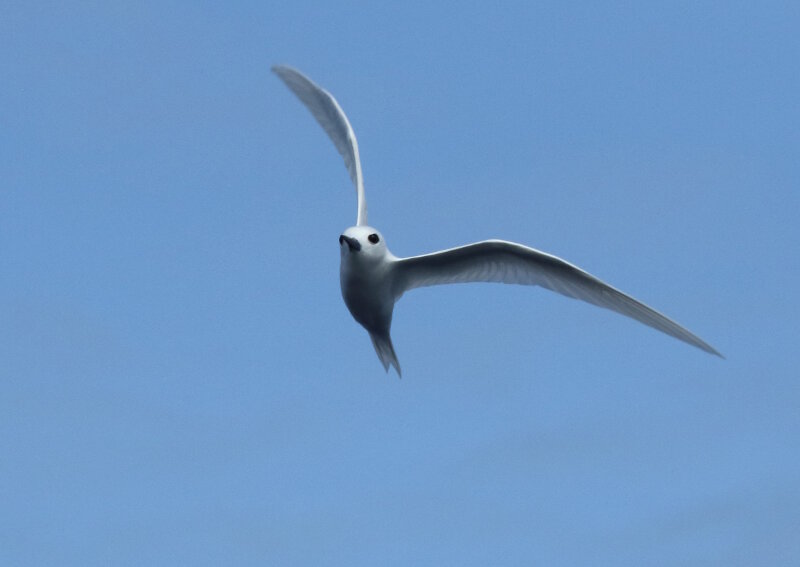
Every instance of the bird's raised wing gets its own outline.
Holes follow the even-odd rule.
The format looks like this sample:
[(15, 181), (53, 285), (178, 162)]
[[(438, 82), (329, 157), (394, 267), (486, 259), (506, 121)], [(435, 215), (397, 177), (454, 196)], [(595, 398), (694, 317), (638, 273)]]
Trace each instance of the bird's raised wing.
[(358, 204), (357, 225), (367, 225), (367, 212), (357, 140), (353, 130), (345, 114), (334, 97), (297, 70), (286, 66), (276, 65), (271, 68), (278, 76), (306, 106), (331, 139), (342, 157), (357, 191)]
[(515, 243), (497, 240), (491, 240), (424, 255), (400, 259), (395, 264), (395, 295), (398, 299), (405, 291), (419, 287), (453, 283), (490, 282), (541, 286), (569, 297), (579, 299), (620, 313), (714, 355), (722, 356), (718, 351), (680, 325), (633, 298), (612, 287), (577, 267), (555, 256)]

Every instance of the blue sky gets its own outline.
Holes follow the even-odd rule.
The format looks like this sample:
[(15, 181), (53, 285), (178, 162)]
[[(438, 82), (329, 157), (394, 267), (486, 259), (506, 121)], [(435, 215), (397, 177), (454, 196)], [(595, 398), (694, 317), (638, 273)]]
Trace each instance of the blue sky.
[[(80, 3), (70, 6), (18, 3), (0, 6), (0, 500), (0, 563), (11, 565), (582, 565), (792, 565), (800, 562), (800, 388), (798, 384), (800, 116), (798, 9), (795, 3), (593, 3), (406, 3), (389, 8), (371, 3)], [(324, 133), (268, 68), (275, 63), (292, 64), (336, 94), (359, 136), (371, 220), (396, 255), (412, 255), (488, 238), (510, 239), (562, 256), (673, 317), (726, 354), (724, 362), (615, 314), (532, 288), (488, 284), (429, 288), (408, 293), (397, 306), (392, 333), (405, 378), (384, 374), (366, 333), (350, 317), (339, 295), (337, 237), (355, 218), (355, 196), (341, 160)]]

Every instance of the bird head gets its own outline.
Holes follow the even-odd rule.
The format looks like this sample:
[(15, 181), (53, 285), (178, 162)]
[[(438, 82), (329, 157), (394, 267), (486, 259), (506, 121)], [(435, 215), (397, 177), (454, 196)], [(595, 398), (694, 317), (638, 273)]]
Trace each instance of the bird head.
[(354, 260), (362, 261), (379, 260), (384, 258), (388, 252), (385, 242), (381, 233), (372, 227), (366, 226), (355, 226), (347, 228), (339, 238), (340, 250), (343, 258), (347, 256)]

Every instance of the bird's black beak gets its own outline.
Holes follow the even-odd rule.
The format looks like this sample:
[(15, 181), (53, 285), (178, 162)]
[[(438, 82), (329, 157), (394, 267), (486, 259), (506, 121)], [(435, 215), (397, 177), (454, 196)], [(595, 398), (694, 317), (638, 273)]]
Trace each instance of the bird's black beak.
[(357, 239), (348, 237), (343, 235), (342, 234), (339, 238), (340, 245), (345, 242), (346, 242), (348, 246), (350, 251), (359, 251), (361, 248), (361, 244)]

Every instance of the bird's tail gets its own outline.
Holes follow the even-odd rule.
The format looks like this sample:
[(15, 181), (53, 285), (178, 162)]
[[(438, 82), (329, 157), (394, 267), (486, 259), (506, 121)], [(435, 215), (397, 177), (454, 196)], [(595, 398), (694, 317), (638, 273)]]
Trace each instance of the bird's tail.
[(374, 333), (370, 333), (370, 337), (377, 354), (387, 373), (390, 365), (394, 366), (400, 378), (401, 376), (401, 370), (390, 336), (388, 333), (380, 335)]

